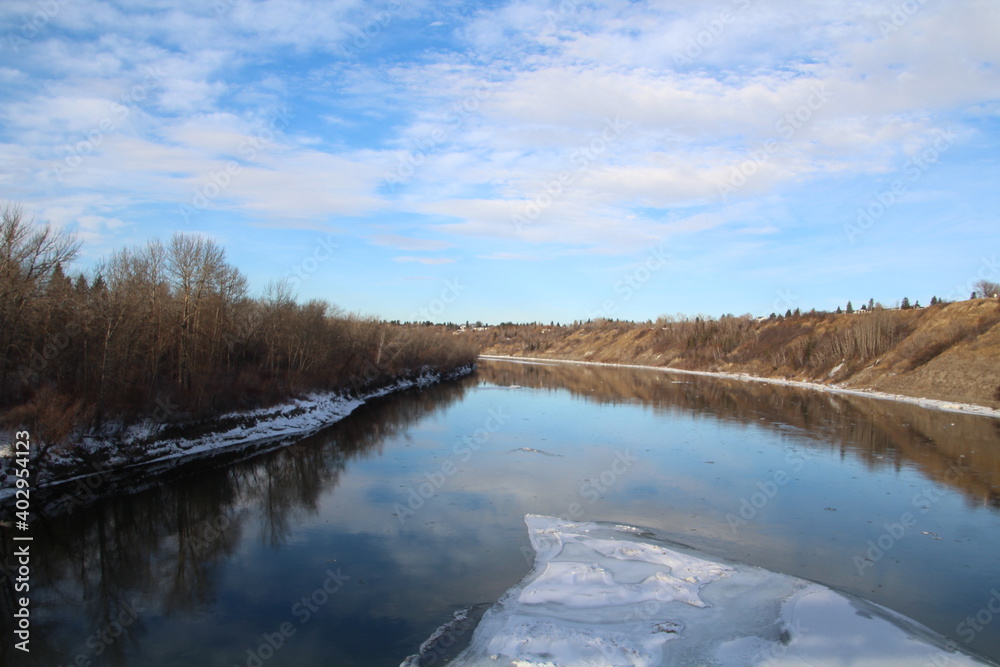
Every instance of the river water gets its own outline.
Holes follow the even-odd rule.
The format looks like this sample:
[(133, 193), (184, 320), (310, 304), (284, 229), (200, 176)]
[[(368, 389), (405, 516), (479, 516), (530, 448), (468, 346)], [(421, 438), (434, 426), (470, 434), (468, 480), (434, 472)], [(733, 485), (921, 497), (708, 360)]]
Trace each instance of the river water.
[[(529, 513), (634, 525), (707, 554), (809, 579), (875, 602), (915, 619), (964, 646), (1000, 662), (1000, 564), (1000, 420), (920, 408), (912, 405), (777, 386), (637, 369), (484, 360), (476, 374), (450, 383), (373, 400), (336, 425), (284, 448), (244, 460), (201, 461), (159, 478), (146, 490), (74, 507), (32, 522), (31, 653), (14, 651), (11, 613), (3, 613), (0, 665), (228, 666), (397, 666), (458, 609), (489, 605), (529, 572), (531, 555), (523, 517)], [(1, 554), (8, 567), (12, 563), (10, 531), (3, 528)], [(12, 584), (2, 582), (2, 605), (12, 607)], [(451, 634), (460, 644), (469, 634), (461, 627)], [(433, 651), (424, 662), (444, 663)]]

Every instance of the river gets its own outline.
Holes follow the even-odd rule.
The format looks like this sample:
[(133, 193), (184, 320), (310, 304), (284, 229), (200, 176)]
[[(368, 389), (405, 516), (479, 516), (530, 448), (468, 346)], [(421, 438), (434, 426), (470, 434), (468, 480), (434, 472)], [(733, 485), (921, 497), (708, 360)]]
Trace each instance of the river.
[[(287, 447), (246, 459), (219, 458), (179, 468), (140, 491), (75, 505), (32, 520), (31, 653), (13, 650), (11, 613), (3, 614), (0, 662), (5, 665), (228, 666), (397, 666), (457, 610), (492, 603), (529, 572), (531, 555), (523, 518), (529, 513), (634, 525), (702, 552), (809, 579), (886, 606), (1000, 662), (1000, 624), (990, 609), (1000, 577), (1000, 420), (892, 402), (765, 384), (628, 368), (484, 361), (472, 377), (370, 401), (339, 423)], [(13, 563), (10, 528), (1, 534), (3, 563)], [(12, 581), (3, 581), (3, 605), (12, 605)]]

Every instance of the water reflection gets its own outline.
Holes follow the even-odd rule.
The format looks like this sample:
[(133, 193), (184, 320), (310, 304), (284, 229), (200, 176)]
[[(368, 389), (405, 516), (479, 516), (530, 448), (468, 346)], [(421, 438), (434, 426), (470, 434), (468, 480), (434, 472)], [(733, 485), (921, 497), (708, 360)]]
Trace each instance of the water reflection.
[[(33, 522), (32, 653), (14, 652), (11, 640), (12, 580), (0, 585), (0, 665), (206, 665), (397, 665), (458, 607), (492, 602), (526, 573), (524, 514), (570, 515), (581, 505), (581, 519), (618, 521), (641, 526), (713, 554), (814, 580), (880, 602), (960, 641), (956, 625), (988, 603), (997, 575), (995, 552), (1000, 546), (1000, 432), (997, 420), (922, 409), (915, 406), (769, 385), (631, 369), (490, 361), (472, 377), (371, 402), (329, 429), (287, 447), (246, 459), (245, 452), (192, 463), (150, 480), (149, 489), (83, 506), (52, 500), (53, 515)], [(921, 521), (885, 556), (859, 573), (854, 560), (901, 512), (914, 512)], [(734, 529), (727, 519), (781, 468), (795, 477), (745, 524)], [(976, 635), (973, 647), (1000, 656), (1000, 639), (987, 631)], [(285, 623), (296, 632), (276, 651), (261, 644)], [(401, 513), (415, 488), (434, 486), (411, 517)], [(0, 533), (0, 557), (10, 567), (12, 544), (7, 528)], [(348, 579), (331, 594), (323, 583), (341, 574)], [(502, 429), (483, 431), (491, 415), (503, 415)], [(800, 469), (789, 466), (789, 454), (809, 462)], [(623, 450), (639, 461), (621, 466)], [(914, 500), (927, 494), (928, 513)], [(461, 443), (477, 444), (466, 457)]]
[(809, 391), (775, 384), (722, 379), (693, 375), (586, 365), (522, 363), (496, 361), (482, 365), (478, 374), (483, 382), (503, 386), (517, 385), (542, 389), (564, 389), (589, 401), (612, 404), (641, 403), (659, 410), (699, 414), (730, 423), (771, 424), (780, 429), (798, 428), (820, 436), (807, 442), (812, 446), (858, 457), (870, 469), (915, 467), (933, 481), (961, 492), (970, 506), (983, 505), (1000, 510), (1000, 420), (923, 408), (913, 404), (876, 400), (850, 395)]
[[(350, 461), (380, 456), (385, 440), (459, 401), (473, 381), (467, 379), (430, 387), (360, 407), (352, 417), (298, 443), (247, 461), (232, 463), (233, 454), (180, 467), (159, 478), (155, 486), (129, 496), (101, 499), (84, 508), (50, 497), (48, 506), (55, 516), (34, 518), (32, 552), (44, 556), (32, 559), (30, 654), (14, 650), (12, 638), (14, 597), (15, 558), (8, 528), (0, 536), (0, 556), (5, 564), (0, 596), (4, 607), (0, 665), (143, 664), (134, 657), (149, 628), (148, 618), (201, 617), (216, 603), (221, 565), (247, 538), (274, 548), (286, 543), (303, 517), (315, 514), (322, 493), (333, 491)], [(72, 487), (60, 493), (73, 494)]]

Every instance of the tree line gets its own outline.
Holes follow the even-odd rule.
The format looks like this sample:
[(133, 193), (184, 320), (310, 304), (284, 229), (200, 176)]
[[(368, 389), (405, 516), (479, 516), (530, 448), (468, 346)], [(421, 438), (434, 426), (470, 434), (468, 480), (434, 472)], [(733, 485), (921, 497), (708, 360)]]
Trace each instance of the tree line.
[(153, 239), (143, 246), (118, 250), (88, 273), (67, 274), (65, 269), (76, 257), (80, 246), (72, 237), (26, 219), (22, 208), (9, 203), (0, 209), (0, 415), (6, 423), (36, 425), (48, 439), (61, 440), (75, 430), (97, 428), (110, 422), (125, 424), (140, 419), (182, 421), (230, 410), (264, 406), (307, 391), (328, 390), (356, 393), (429, 369), (449, 370), (475, 361), (477, 350), (467, 342), (444, 335), (444, 328), (408, 326), (344, 312), (322, 299), (298, 304), (287, 282), (271, 283), (260, 297), (251, 296), (246, 277), (226, 259), (225, 250), (214, 241), (196, 235), (176, 234), (166, 243)]
[[(886, 309), (874, 302), (865, 316), (855, 317), (815, 311), (763, 318), (750, 316), (663, 316), (652, 322), (596, 320), (559, 326), (505, 324), (468, 334), (485, 353), (563, 358), (616, 363), (645, 364), (695, 370), (737, 370), (765, 376), (785, 376), (843, 380), (891, 354), (895, 371), (904, 372), (917, 369), (959, 344), (973, 341), (1000, 322), (1000, 306), (991, 299), (984, 302), (961, 302), (950, 305), (938, 299), (934, 308)], [(1000, 401), (1000, 387), (993, 399)]]

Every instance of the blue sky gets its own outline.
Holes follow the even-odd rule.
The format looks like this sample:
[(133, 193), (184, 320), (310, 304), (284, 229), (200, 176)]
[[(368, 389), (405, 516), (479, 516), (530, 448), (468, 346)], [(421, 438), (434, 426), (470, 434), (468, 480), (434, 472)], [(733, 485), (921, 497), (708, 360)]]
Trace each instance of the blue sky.
[(665, 314), (769, 313), (795, 307), (829, 309), (852, 302), (964, 298), (980, 276), (1000, 282), (1000, 39), (1000, 5), (992, 0), (675, 0), (671, 2), (332, 2), (234, 0), (111, 2), (80, 0), (6, 0), (0, 7), (0, 198), (21, 203), (34, 218), (75, 232), (83, 243), (78, 270), (116, 249), (183, 230), (217, 239), (259, 293), (269, 281), (289, 278), (301, 299), (324, 298), (344, 309), (404, 320), (564, 321), (600, 316), (642, 320)]

